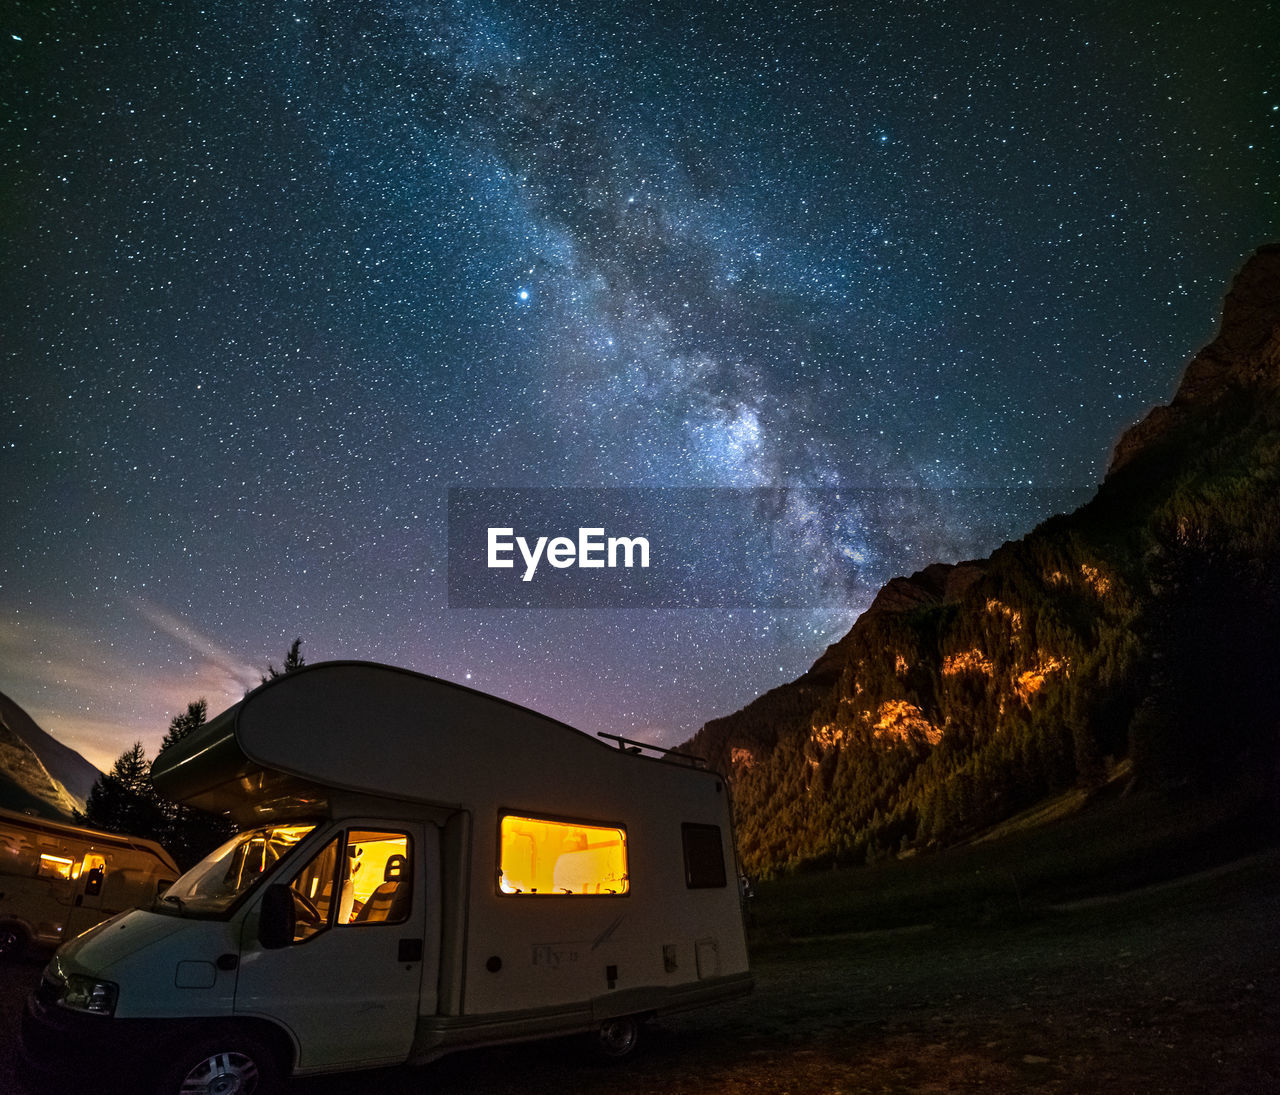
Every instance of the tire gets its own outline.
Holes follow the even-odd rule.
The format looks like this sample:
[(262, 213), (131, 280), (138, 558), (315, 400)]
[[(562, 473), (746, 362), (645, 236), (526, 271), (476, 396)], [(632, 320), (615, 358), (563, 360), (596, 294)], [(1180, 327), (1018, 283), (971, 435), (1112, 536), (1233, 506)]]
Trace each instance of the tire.
[(280, 1091), (283, 1071), (279, 1057), (267, 1044), (248, 1032), (229, 1030), (225, 1033), (202, 1038), (187, 1046), (174, 1046), (168, 1064), (162, 1068), (155, 1095), (275, 1095)]
[(20, 924), (10, 921), (0, 922), (0, 962), (11, 962), (19, 960), (28, 953), (31, 941), (26, 929)]
[(592, 1045), (595, 1058), (600, 1062), (609, 1063), (620, 1062), (628, 1059), (634, 1055), (642, 1040), (643, 1025), (640, 1016), (623, 1016), (605, 1021), (592, 1035)]

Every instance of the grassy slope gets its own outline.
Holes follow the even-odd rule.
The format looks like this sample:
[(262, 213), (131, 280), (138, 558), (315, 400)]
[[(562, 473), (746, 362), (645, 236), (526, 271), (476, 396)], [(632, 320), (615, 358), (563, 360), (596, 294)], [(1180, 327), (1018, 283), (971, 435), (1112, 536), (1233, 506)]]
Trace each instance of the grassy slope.
[(1134, 889), (1210, 868), (1276, 842), (1280, 831), (1274, 811), (1249, 792), (1228, 800), (1151, 793), (1102, 795), (1076, 814), (1034, 827), (1013, 826), (1004, 837), (874, 866), (786, 877), (759, 884), (750, 915), (753, 941), (760, 942), (925, 925), (1003, 924), (1034, 918), (1053, 904)]

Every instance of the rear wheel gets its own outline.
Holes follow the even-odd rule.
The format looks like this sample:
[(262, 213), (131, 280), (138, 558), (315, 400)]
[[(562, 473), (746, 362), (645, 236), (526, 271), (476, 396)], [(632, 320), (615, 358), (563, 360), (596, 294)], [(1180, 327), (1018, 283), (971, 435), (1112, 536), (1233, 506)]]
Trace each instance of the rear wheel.
[(237, 1031), (229, 1031), (225, 1034), (201, 1039), (187, 1047), (179, 1047), (162, 1073), (156, 1095), (272, 1095), (279, 1090), (282, 1072), (279, 1060), (268, 1046), (252, 1035)]
[(620, 1061), (631, 1057), (640, 1045), (643, 1027), (640, 1016), (625, 1016), (605, 1021), (594, 1034), (594, 1051), (598, 1059), (608, 1062)]

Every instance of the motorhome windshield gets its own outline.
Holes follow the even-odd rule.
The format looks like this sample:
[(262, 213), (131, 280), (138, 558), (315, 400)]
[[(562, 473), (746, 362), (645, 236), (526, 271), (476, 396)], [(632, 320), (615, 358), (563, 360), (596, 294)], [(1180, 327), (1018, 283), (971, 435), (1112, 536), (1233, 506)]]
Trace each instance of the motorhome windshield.
[(291, 824), (259, 828), (236, 835), (183, 875), (158, 898), (155, 906), (157, 910), (184, 916), (217, 917), (224, 914), (315, 827), (311, 824)]

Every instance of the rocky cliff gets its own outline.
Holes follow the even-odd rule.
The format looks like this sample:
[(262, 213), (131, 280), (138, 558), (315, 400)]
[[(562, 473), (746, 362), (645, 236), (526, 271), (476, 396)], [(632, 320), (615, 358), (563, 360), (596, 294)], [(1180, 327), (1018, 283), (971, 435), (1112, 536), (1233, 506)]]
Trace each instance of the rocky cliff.
[(767, 872), (820, 863), (849, 863), (962, 838), (1071, 785), (1097, 785), (1123, 759), (1148, 778), (1205, 778), (1248, 757), (1275, 766), (1280, 686), (1274, 661), (1280, 632), (1280, 245), (1261, 248), (1243, 267), (1226, 298), (1219, 334), (1188, 366), (1173, 400), (1124, 434), (1097, 497), (1072, 515), (1054, 518), (984, 560), (935, 565), (886, 585), (851, 630), (796, 681), (772, 690), (733, 715), (709, 723), (684, 747), (706, 757), (734, 783), (740, 846), (748, 870)]

